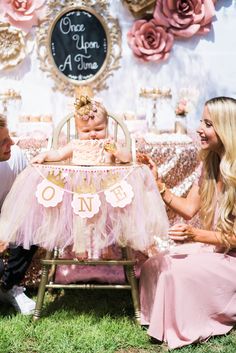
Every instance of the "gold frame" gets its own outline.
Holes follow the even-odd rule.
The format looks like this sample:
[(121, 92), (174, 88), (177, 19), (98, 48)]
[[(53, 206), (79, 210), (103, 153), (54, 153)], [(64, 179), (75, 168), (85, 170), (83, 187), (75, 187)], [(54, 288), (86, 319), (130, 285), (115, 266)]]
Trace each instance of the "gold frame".
[[(66, 1), (66, 5), (57, 0), (49, 0), (47, 3), (48, 10), (45, 20), (37, 30), (36, 36), (37, 46), (37, 52), (40, 62), (40, 68), (54, 79), (54, 89), (57, 89), (67, 95), (73, 95), (76, 87), (88, 86), (97, 91), (108, 88), (106, 81), (107, 78), (113, 74), (113, 70), (120, 68), (119, 62), (121, 57), (121, 30), (117, 19), (111, 17), (108, 11), (108, 7), (109, 5), (107, 0), (98, 0), (100, 1), (88, 0)], [(51, 37), (54, 27), (58, 20), (60, 18), (66, 13), (77, 9), (88, 12), (96, 17), (103, 27), (107, 38), (107, 54), (105, 60), (100, 69), (93, 77), (87, 80), (81, 81), (74, 80), (61, 73), (54, 61), (51, 50)]]

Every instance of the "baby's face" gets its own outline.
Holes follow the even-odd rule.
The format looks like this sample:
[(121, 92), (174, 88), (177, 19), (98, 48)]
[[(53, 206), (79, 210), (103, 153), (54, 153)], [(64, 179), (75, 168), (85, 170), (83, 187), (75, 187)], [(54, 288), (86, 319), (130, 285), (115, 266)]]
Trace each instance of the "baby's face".
[(95, 114), (95, 118), (94, 119), (90, 118), (87, 120), (83, 120), (79, 117), (76, 118), (76, 125), (78, 133), (79, 139), (83, 140), (96, 139), (105, 139), (106, 137), (107, 123), (107, 119), (102, 112), (98, 110)]

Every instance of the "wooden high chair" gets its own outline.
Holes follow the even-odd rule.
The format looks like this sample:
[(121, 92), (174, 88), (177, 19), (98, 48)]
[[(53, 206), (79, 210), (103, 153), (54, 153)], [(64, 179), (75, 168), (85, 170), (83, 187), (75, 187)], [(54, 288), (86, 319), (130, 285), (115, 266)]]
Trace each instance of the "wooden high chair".
[[(138, 323), (140, 322), (140, 307), (138, 285), (134, 270), (134, 266), (136, 263), (131, 248), (125, 247), (120, 250), (122, 250), (122, 258), (118, 260), (107, 260), (99, 259), (94, 260), (90, 259), (81, 261), (77, 259), (64, 259), (58, 257), (59, 249), (55, 249), (54, 251), (47, 251), (45, 258), (41, 260), (42, 266), (42, 272), (41, 279), (38, 291), (36, 306), (33, 317), (34, 321), (40, 318), (43, 305), (46, 288), (52, 288), (56, 289), (60, 288), (87, 289), (93, 289), (97, 288), (101, 289), (127, 289), (131, 291), (134, 309), (135, 318)], [(126, 279), (126, 283), (122, 284), (97, 284), (99, 283), (89, 284), (78, 283), (72, 284), (60, 284), (54, 283), (56, 267), (59, 265), (72, 265), (81, 266), (105, 265), (110, 266), (119, 265), (123, 267)], [(73, 114), (68, 114), (58, 125), (54, 132), (52, 142), (52, 148), (57, 149), (59, 146), (59, 139), (62, 129), (66, 127), (66, 131), (67, 143), (73, 138), (78, 138), (76, 133), (75, 124), (71, 122), (74, 120)], [(109, 132), (114, 134), (114, 136), (116, 142), (120, 131), (124, 134), (124, 144), (132, 153), (132, 146), (129, 132), (124, 122), (115, 115), (108, 113), (109, 120), (108, 128)]]

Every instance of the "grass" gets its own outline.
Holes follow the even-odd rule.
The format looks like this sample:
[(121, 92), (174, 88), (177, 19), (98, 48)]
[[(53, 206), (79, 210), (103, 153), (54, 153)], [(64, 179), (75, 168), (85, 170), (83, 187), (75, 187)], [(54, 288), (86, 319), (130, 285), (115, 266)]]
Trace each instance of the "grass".
[[(5, 306), (0, 306), (0, 353), (149, 353), (158, 352), (163, 353), (169, 351), (165, 345), (157, 345), (151, 344), (145, 330), (135, 324), (133, 320), (133, 308), (129, 292), (96, 290), (92, 291), (86, 290), (67, 290), (66, 292), (62, 291), (56, 291), (57, 295), (46, 293), (45, 306), (41, 320), (33, 322), (30, 317), (16, 314), (12, 308)], [(206, 343), (188, 346), (177, 350), (171, 352), (186, 353), (235, 353), (236, 349), (236, 331), (233, 330), (229, 335), (213, 338)]]

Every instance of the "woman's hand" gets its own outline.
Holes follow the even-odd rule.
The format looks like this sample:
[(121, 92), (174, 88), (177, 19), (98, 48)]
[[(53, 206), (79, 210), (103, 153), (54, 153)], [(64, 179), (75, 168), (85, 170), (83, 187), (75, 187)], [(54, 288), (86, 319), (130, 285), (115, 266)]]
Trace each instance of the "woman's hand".
[(139, 163), (146, 164), (150, 169), (155, 179), (159, 190), (163, 190), (163, 182), (161, 178), (159, 177), (158, 172), (157, 166), (155, 162), (146, 154), (142, 153), (138, 153), (137, 156), (137, 160)]
[(148, 164), (149, 167), (156, 181), (157, 180), (158, 182), (158, 175), (157, 166), (155, 162), (150, 158), (152, 157), (147, 156)]
[(189, 241), (193, 241), (196, 236), (196, 229), (191, 226), (192, 225), (186, 224), (184, 224), (180, 223), (182, 224), (176, 224), (169, 229), (168, 234), (170, 238), (171, 239), (175, 241), (181, 241), (179, 242)]

